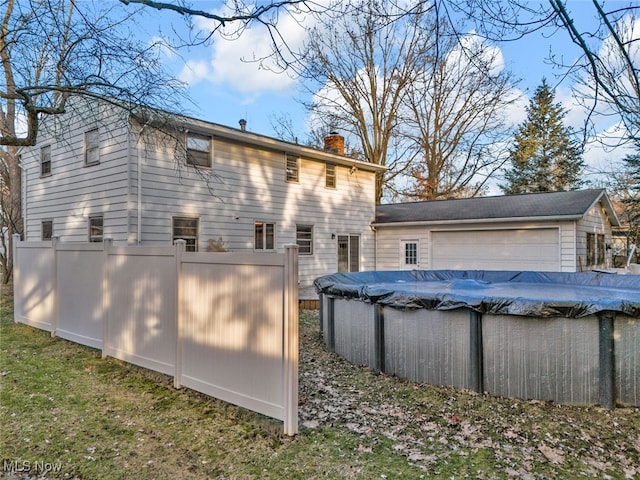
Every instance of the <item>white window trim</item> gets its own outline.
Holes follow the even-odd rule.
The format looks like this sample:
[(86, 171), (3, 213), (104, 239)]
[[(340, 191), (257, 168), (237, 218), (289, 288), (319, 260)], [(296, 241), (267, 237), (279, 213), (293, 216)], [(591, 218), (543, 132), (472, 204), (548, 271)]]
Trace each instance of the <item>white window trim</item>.
[[(304, 256), (312, 256), (314, 253), (314, 224), (296, 224), (296, 242), (299, 246), (299, 255)], [(304, 239), (305, 242), (308, 241), (310, 245), (310, 252), (303, 252), (298, 243), (299, 239), (298, 238), (298, 227), (309, 227), (311, 231), (310, 232), (310, 239)]]
[[(196, 216), (180, 215), (174, 215), (171, 220), (171, 233), (172, 245), (179, 239), (185, 240), (195, 239), (195, 252), (199, 251), (199, 244), (200, 222), (200, 218)], [(175, 220), (185, 220), (196, 221), (196, 236), (184, 236), (186, 235), (178, 236), (175, 235)]]
[[(40, 168), (40, 177), (47, 177), (52, 175), (52, 150), (53, 150), (51, 145), (45, 145), (40, 148), (40, 156), (39, 160)], [(48, 157), (49, 171), (43, 174), (43, 154), (46, 148), (48, 151)]]
[[(89, 238), (89, 242), (95, 243), (99, 243), (104, 241), (104, 215), (100, 214), (96, 214), (94, 215), (89, 215), (88, 220), (88, 228), (89, 230), (88, 234)], [(91, 221), (98, 218), (102, 220), (102, 231), (101, 235), (92, 236), (91, 229)]]
[[(285, 153), (285, 180), (289, 183), (300, 183), (301, 160), (300, 156), (290, 153)], [(295, 171), (296, 173), (295, 178), (289, 178), (289, 162), (291, 159), (295, 159), (296, 165)]]
[[(400, 239), (399, 250), (399, 267), (404, 270), (411, 269), (416, 269), (420, 268), (420, 239)], [(416, 264), (410, 264), (406, 263), (406, 245), (415, 243), (416, 247)]]
[[(84, 166), (92, 166), (100, 164), (100, 135), (98, 127), (91, 129), (84, 132)], [(97, 145), (94, 147), (97, 152), (97, 160), (89, 161), (89, 151), (90, 151), (88, 143), (88, 135), (96, 131), (97, 139)]]
[[(213, 161), (214, 145), (213, 136), (211, 135), (194, 132), (187, 132), (185, 138), (185, 162), (188, 167), (201, 168), (209, 169), (213, 167)], [(204, 165), (196, 164), (189, 162), (189, 151), (192, 150), (196, 152), (204, 153), (208, 153), (208, 164)], [(208, 151), (191, 148), (188, 147), (190, 137), (200, 140), (204, 140), (208, 139), (209, 146)]]
[[(253, 248), (255, 252), (277, 252), (277, 222), (273, 221), (255, 219), (253, 223)], [(264, 226), (269, 225), (273, 225), (273, 248), (271, 249), (266, 248), (267, 239), (266, 228), (263, 228), (263, 236), (262, 240), (263, 244), (263, 248), (257, 248), (255, 239), (256, 237), (256, 227), (260, 222)]]
[[(334, 190), (338, 187), (337, 186), (338, 166), (334, 163), (329, 162), (325, 162), (325, 188), (326, 188)], [(329, 167), (333, 167), (333, 185), (328, 185), (328, 179), (329, 177), (328, 173)]]

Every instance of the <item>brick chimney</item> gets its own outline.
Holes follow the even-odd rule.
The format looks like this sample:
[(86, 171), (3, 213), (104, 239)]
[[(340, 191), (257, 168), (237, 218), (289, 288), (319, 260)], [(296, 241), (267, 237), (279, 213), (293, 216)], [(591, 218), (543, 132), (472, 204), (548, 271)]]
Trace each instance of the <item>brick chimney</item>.
[(329, 135), (324, 138), (324, 150), (327, 152), (336, 154), (344, 156), (344, 137), (340, 135), (336, 132), (330, 132)]

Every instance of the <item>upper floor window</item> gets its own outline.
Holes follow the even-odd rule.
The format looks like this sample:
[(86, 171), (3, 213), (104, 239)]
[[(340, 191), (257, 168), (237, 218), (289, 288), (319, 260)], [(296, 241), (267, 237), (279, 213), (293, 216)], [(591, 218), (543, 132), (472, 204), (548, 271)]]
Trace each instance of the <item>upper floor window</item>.
[(52, 168), (51, 167), (51, 145), (41, 147), (40, 158), (41, 176), (51, 175)]
[(99, 163), (99, 132), (97, 128), (89, 131), (85, 132), (85, 165), (94, 165)]
[(94, 216), (89, 216), (89, 242), (103, 242), (103, 216), (99, 215)]
[(286, 180), (289, 182), (299, 182), (299, 169), (300, 159), (298, 156), (291, 154), (286, 154)]
[(336, 188), (336, 164), (326, 163), (325, 174), (325, 184), (327, 188)]
[(254, 225), (254, 235), (255, 241), (254, 246), (255, 250), (275, 250), (275, 223), (269, 223), (257, 221)]
[(53, 221), (51, 220), (43, 220), (41, 226), (42, 224), (42, 240), (51, 240), (53, 236)]
[(172, 238), (173, 242), (178, 239), (182, 239), (186, 241), (186, 245), (185, 250), (191, 252), (196, 252), (198, 249), (198, 218), (180, 217), (173, 217), (173, 231)]
[(201, 167), (211, 167), (212, 163), (211, 154), (211, 148), (212, 140), (210, 136), (188, 133), (186, 141), (186, 164)]
[(313, 225), (296, 225), (296, 242), (299, 248), (299, 255), (313, 255)]

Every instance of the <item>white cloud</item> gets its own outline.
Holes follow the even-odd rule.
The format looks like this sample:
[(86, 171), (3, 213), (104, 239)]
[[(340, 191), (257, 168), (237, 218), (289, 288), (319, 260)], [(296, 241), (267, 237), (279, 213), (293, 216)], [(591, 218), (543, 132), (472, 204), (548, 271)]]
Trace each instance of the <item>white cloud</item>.
[[(230, 88), (247, 96), (246, 103), (261, 93), (281, 93), (289, 90), (296, 84), (296, 79), (287, 71), (283, 71), (272, 56), (274, 50), (274, 37), (284, 51), (288, 48), (295, 50), (301, 47), (307, 33), (300, 23), (306, 18), (300, 13), (285, 14), (281, 12), (277, 22), (277, 30), (273, 39), (269, 31), (264, 25), (257, 23), (248, 28), (238, 31), (238, 24), (232, 23), (221, 30), (222, 35), (216, 35), (214, 42), (207, 52), (209, 58), (205, 60), (190, 60), (180, 74), (180, 79), (192, 85), (202, 81)], [(217, 22), (198, 17), (195, 25), (204, 32), (209, 32), (218, 26)], [(220, 16), (225, 14), (221, 11), (216, 11)]]

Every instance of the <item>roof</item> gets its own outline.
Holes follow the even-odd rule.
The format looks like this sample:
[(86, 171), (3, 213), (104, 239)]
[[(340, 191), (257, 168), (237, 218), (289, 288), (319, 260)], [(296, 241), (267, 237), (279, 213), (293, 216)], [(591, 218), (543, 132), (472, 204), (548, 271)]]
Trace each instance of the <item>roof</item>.
[(351, 168), (355, 168), (372, 172), (379, 172), (387, 170), (385, 166), (340, 155), (330, 152), (278, 139), (249, 131), (222, 125), (182, 115), (178, 115), (146, 108), (135, 115), (148, 122), (150, 116), (153, 124), (154, 119), (159, 126), (163, 126), (169, 123), (193, 132), (225, 139), (246, 145), (251, 145), (273, 150), (277, 150), (297, 155), (312, 160), (324, 161)]
[(381, 205), (377, 205), (374, 225), (395, 224), (405, 224), (484, 222), (536, 220), (577, 220), (583, 217), (597, 202), (601, 203), (612, 225), (617, 227), (620, 223), (604, 189), (589, 189), (587, 190), (548, 192), (448, 200), (439, 200)]

